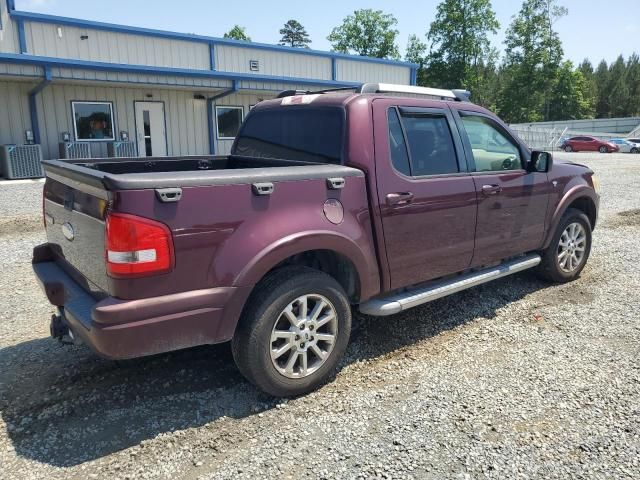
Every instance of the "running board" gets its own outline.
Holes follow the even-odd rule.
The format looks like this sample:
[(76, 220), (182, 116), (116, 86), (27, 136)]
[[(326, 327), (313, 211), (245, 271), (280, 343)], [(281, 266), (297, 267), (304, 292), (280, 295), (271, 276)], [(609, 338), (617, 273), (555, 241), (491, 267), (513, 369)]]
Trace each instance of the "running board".
[(483, 270), (473, 272), (454, 278), (395, 294), (389, 297), (370, 300), (360, 305), (359, 310), (365, 314), (375, 316), (384, 316), (396, 314), (400, 312), (461, 291), (537, 266), (541, 261), (541, 257), (535, 253)]

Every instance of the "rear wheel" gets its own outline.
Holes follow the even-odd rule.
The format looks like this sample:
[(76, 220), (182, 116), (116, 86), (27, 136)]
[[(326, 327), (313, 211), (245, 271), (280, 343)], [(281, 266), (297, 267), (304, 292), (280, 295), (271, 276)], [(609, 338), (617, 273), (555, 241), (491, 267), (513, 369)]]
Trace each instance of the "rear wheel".
[(573, 151), (573, 149), (571, 145), (566, 145), (564, 148), (565, 152), (569, 153)]
[(608, 148), (606, 146), (602, 146), (599, 148), (599, 152), (605, 154), (603, 153), (608, 153)]
[(592, 237), (590, 220), (582, 211), (575, 209), (569, 209), (562, 217), (555, 234), (548, 248), (543, 252), (542, 261), (538, 268), (538, 273), (546, 279), (562, 283), (571, 281), (578, 277), (585, 266), (590, 254)]
[(351, 330), (351, 309), (345, 292), (335, 279), (325, 273), (305, 267), (286, 267), (267, 276), (257, 287), (248, 304), (232, 342), (233, 355), (239, 369), (247, 379), (266, 392), (275, 396), (294, 396), (307, 393), (317, 388), (328, 380), (346, 350)]

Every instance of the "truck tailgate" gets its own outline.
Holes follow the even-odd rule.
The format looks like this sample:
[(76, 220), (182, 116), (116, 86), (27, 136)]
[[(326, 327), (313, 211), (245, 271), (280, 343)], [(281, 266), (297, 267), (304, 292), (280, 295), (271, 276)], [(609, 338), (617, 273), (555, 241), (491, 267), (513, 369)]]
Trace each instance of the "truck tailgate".
[(79, 281), (86, 280), (86, 287), (91, 290), (100, 290), (107, 292), (109, 288), (105, 259), (105, 214), (108, 201), (48, 177), (45, 183), (43, 204), (47, 237), (57, 261)]

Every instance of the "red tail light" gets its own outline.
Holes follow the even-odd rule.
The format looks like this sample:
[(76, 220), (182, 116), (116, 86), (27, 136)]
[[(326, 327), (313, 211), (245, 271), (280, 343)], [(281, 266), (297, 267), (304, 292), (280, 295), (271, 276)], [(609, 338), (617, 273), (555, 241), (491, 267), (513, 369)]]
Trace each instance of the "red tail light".
[(166, 225), (149, 219), (127, 214), (109, 213), (106, 220), (106, 261), (108, 274), (113, 277), (121, 277), (142, 276), (168, 272), (173, 266), (174, 262), (172, 237), (171, 232)]

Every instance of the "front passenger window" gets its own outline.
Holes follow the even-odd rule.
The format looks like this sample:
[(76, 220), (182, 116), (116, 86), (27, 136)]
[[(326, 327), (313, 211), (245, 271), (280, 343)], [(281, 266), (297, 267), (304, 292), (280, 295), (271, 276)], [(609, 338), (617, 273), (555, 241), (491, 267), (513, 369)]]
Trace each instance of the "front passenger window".
[(522, 169), (522, 161), (519, 148), (496, 126), (490, 120), (480, 116), (469, 115), (461, 117), (472, 148), (473, 156), (475, 163), (475, 170), (479, 172), (486, 171), (493, 171), (516, 170)]

